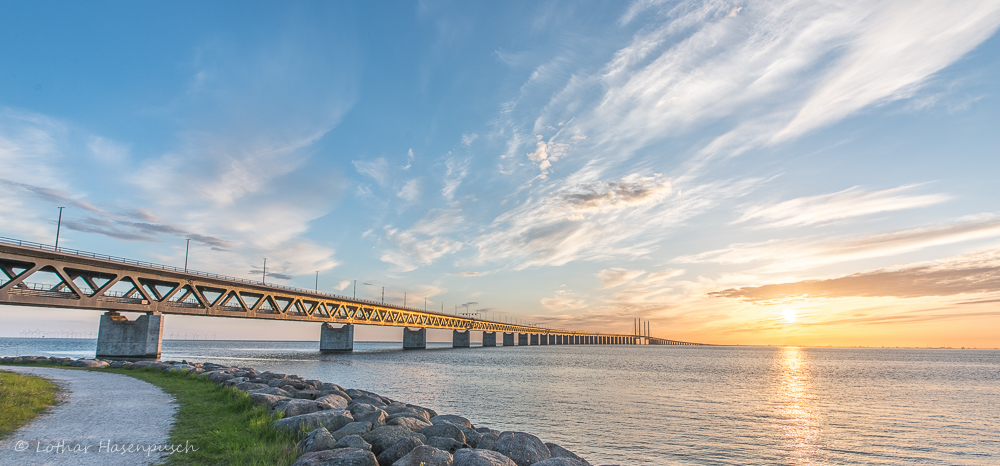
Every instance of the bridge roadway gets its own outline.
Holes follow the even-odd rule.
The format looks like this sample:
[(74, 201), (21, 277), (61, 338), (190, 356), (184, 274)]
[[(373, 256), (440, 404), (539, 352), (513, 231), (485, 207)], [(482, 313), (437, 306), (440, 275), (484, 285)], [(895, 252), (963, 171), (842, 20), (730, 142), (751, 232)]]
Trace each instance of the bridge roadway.
[[(302, 321), (321, 323), (321, 351), (352, 351), (354, 324), (404, 327), (404, 348), (425, 348), (427, 328), (453, 329), (454, 347), (469, 346), (469, 331), (484, 331), (484, 346), (496, 346), (496, 332), (504, 332), (503, 345), (564, 344), (611, 344), (694, 345), (698, 344), (637, 335), (567, 331), (457, 316), (260, 282), (63, 248), (0, 237), (0, 304), (41, 307), (104, 310), (98, 337), (98, 355), (148, 357), (160, 354), (163, 314)], [(135, 312), (147, 314), (130, 322), (119, 312)], [(38, 275), (45, 283), (32, 281)], [(330, 324), (343, 324), (339, 329)]]

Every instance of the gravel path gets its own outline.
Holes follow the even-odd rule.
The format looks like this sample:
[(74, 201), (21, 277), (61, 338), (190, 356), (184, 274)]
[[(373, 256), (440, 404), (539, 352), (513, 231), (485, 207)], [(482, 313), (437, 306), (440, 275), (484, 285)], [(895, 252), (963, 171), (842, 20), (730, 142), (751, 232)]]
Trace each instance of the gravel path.
[(38, 376), (51, 380), (62, 387), (62, 402), (29, 423), (0, 443), (0, 465), (133, 465), (159, 462), (164, 454), (150, 449), (150, 444), (167, 448), (168, 432), (173, 424), (176, 404), (173, 398), (154, 385), (125, 375), (54, 368), (0, 366), (0, 370)]

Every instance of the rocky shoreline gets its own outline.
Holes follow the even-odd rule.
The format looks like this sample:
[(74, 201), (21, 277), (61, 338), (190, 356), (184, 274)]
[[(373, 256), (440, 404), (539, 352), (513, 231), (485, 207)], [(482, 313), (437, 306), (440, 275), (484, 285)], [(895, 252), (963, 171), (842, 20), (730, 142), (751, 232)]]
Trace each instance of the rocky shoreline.
[(271, 413), (283, 412), (283, 417), (275, 423), (275, 429), (298, 433), (303, 437), (297, 444), (301, 455), (293, 466), (588, 466), (589, 462), (556, 444), (543, 442), (532, 434), (515, 431), (500, 431), (472, 424), (467, 418), (451, 414), (440, 414), (432, 409), (395, 400), (370, 392), (288, 374), (258, 371), (252, 368), (183, 361), (131, 361), (23, 356), (0, 358), (6, 364), (46, 363), (76, 367), (102, 367), (191, 372), (223, 386), (230, 386), (247, 393), (253, 402), (267, 406)]

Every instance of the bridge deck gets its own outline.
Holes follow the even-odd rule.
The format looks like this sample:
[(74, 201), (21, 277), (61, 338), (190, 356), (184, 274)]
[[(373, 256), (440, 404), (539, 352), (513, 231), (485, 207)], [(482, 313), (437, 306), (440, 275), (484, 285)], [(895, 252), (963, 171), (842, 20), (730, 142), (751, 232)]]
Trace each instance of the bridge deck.
[[(517, 333), (635, 338), (645, 339), (648, 344), (693, 344), (684, 342), (622, 334), (567, 331), (470, 318), (344, 297), (332, 294), (267, 284), (255, 281), (61, 248), (57, 251), (51, 246), (0, 237), (0, 304), (43, 307), (89, 309), (94, 310), (300, 321)], [(54, 283), (35, 283), (28, 280), (37, 273), (48, 276)]]

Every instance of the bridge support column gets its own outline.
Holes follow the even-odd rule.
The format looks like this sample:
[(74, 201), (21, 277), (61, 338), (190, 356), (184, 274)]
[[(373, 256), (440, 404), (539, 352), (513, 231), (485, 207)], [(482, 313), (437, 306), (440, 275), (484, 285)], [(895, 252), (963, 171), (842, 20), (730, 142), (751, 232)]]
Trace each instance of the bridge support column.
[(403, 327), (403, 349), (426, 349), (426, 328), (420, 328), (413, 330), (407, 327)]
[(101, 316), (98, 335), (96, 358), (133, 359), (158, 359), (161, 355), (163, 327), (163, 316), (158, 313), (150, 313), (140, 316), (133, 321), (128, 321), (127, 318), (113, 311), (109, 311)]
[(537, 334), (530, 334), (530, 345), (539, 345), (539, 335)]
[(521, 333), (519, 334), (518, 335), (518, 346), (528, 346), (529, 344), (529, 335), (525, 333)]
[(346, 324), (340, 327), (334, 327), (327, 323), (323, 323), (321, 327), (320, 344), (320, 353), (350, 352), (353, 351), (354, 324)]
[(544, 334), (540, 334), (539, 337), (539, 344), (542, 345), (549, 345), (549, 335)]
[(496, 342), (497, 338), (497, 332), (483, 332), (482, 339), (482, 347), (493, 347), (497, 346)]
[(514, 346), (515, 344), (515, 337), (514, 339), (515, 334), (513, 333), (505, 333), (507, 332), (503, 333), (503, 346)]
[(554, 345), (557, 344), (556, 341), (556, 335), (549, 335), (549, 343), (550, 345)]
[[(453, 330), (453, 348), (466, 348), (470, 347), (471, 334), (470, 330), (461, 331), (457, 330)], [(494, 347), (495, 345), (495, 334), (494, 336)]]

